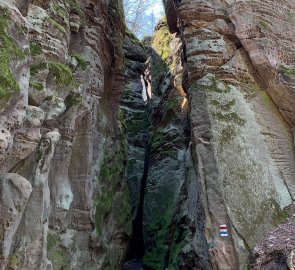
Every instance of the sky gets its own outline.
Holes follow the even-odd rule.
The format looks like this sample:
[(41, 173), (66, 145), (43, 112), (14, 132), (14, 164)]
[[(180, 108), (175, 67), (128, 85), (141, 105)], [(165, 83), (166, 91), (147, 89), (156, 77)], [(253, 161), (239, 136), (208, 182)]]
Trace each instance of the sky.
[[(162, 0), (124, 0), (125, 15), (126, 23), (130, 31), (131, 31), (140, 39), (147, 35), (152, 35), (154, 28), (159, 20), (164, 14), (164, 10)], [(134, 15), (136, 14), (140, 14), (139, 17)], [(140, 12), (138, 13), (138, 9)]]
[(158, 1), (154, 3), (147, 11), (148, 14), (153, 13), (154, 13), (154, 14), (158, 20), (163, 16), (164, 11), (162, 1)]

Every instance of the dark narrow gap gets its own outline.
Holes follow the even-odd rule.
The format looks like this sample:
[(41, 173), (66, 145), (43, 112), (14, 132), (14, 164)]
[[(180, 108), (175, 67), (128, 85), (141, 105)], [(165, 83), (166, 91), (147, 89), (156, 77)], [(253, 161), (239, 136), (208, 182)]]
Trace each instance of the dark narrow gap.
[[(144, 202), (148, 173), (149, 169), (150, 155), (149, 133), (147, 128), (146, 133), (146, 140), (144, 158), (144, 163), (143, 172), (141, 180), (139, 201), (137, 211), (135, 218), (132, 222), (132, 234), (130, 243), (128, 249), (126, 258), (126, 262), (123, 268), (125, 270), (139, 270), (143, 269), (143, 259), (145, 251), (144, 241), (143, 226)], [(150, 122), (149, 117), (151, 113), (150, 98), (148, 92), (148, 87), (151, 83), (150, 81), (149, 72), (145, 73), (150, 69), (148, 65), (143, 75), (147, 99), (147, 102), (145, 106), (146, 113), (148, 121)]]
[(144, 255), (144, 247), (143, 226), (143, 218), (144, 200), (144, 196), (145, 192), (148, 173), (149, 163), (149, 156), (150, 148), (148, 143), (145, 148), (145, 149), (144, 172), (141, 180), (140, 199), (138, 208), (136, 216), (132, 223), (133, 230), (132, 235), (132, 239), (130, 247), (130, 259), (142, 259)]

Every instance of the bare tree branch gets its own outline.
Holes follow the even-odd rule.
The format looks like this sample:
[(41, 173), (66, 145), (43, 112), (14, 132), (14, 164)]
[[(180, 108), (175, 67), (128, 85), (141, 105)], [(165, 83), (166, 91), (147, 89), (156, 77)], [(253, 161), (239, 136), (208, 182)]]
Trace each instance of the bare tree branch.
[(125, 16), (126, 23), (129, 30), (139, 37), (142, 37), (146, 35), (151, 35), (157, 22), (159, 18), (163, 13), (163, 9), (157, 13), (158, 17), (154, 14), (153, 9), (160, 4), (162, 4), (161, 0), (124, 0), (124, 4)]

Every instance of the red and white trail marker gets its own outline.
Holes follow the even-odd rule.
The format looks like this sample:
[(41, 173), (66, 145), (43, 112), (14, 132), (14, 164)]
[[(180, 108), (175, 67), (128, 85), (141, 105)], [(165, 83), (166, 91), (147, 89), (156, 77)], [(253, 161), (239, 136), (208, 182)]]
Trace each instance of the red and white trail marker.
[(220, 236), (223, 237), (228, 237), (228, 234), (227, 225), (223, 224), (222, 223), (219, 227), (220, 232)]

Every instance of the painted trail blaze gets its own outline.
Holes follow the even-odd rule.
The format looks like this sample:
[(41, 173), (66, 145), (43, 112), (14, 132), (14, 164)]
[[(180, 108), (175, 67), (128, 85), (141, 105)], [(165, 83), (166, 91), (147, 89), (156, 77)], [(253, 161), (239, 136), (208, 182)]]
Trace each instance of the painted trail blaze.
[(223, 237), (227, 237), (228, 235), (227, 225), (223, 224), (219, 226), (220, 228), (219, 227), (220, 232), (220, 236)]

